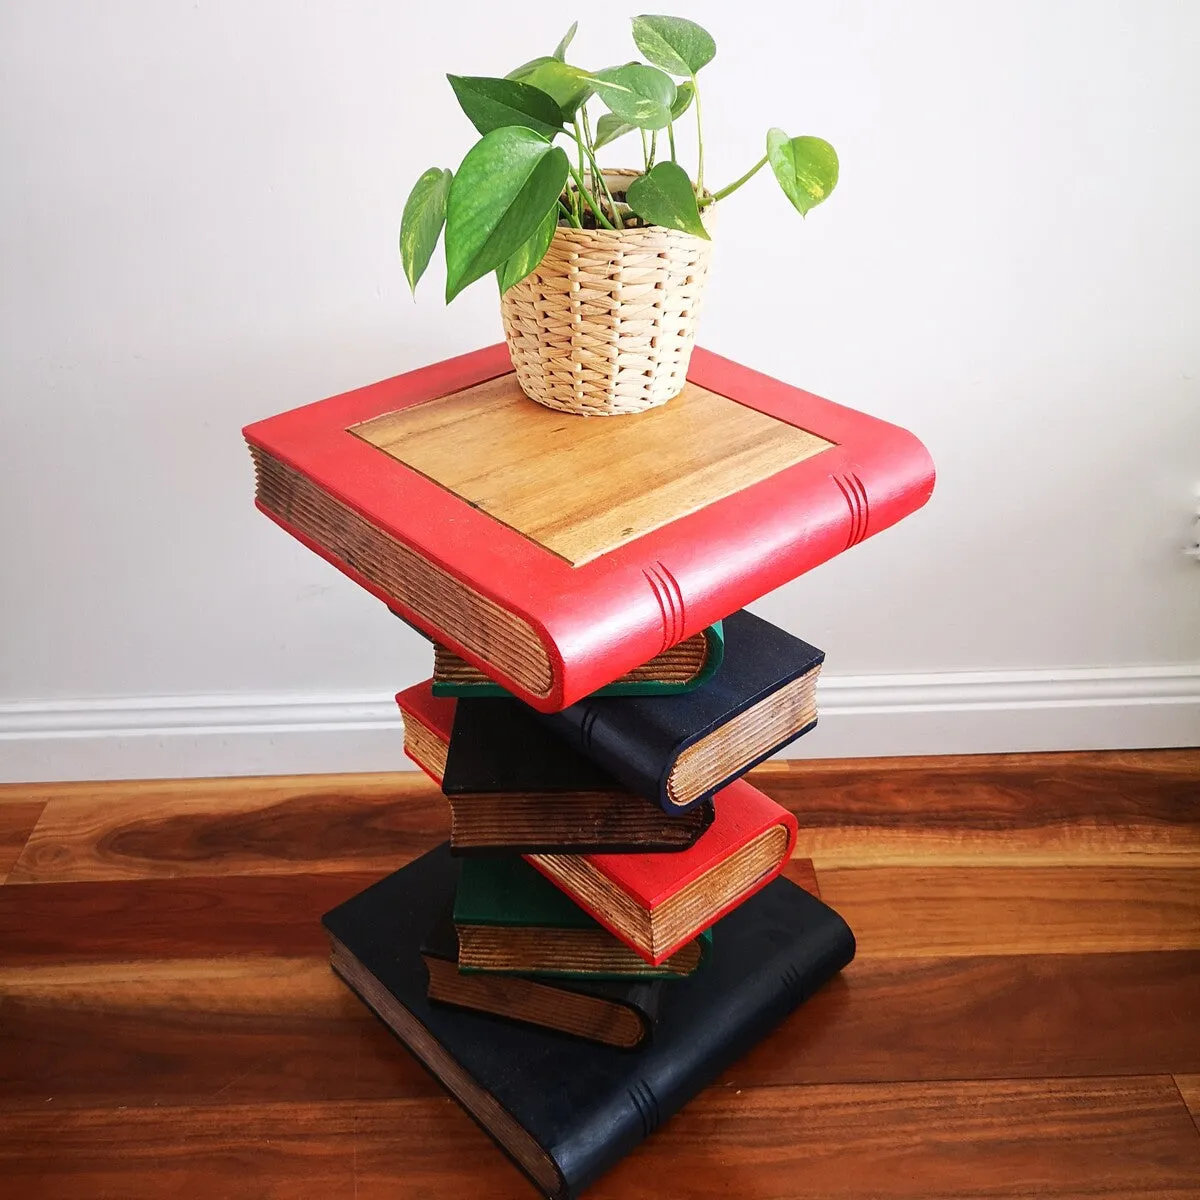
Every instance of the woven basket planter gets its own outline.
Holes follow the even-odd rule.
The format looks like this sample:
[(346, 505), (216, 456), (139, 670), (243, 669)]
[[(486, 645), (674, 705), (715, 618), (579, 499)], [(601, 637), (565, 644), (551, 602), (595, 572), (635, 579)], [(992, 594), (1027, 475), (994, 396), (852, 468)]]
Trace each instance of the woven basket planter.
[[(695, 338), (695, 328), (708, 273), (712, 243), (689, 234), (653, 225), (617, 230), (559, 227), (542, 262), (532, 273), (501, 296), (501, 309), (507, 343), (520, 386), (530, 398), (548, 407), (582, 415), (618, 415), (634, 413), (668, 402), (682, 391)], [(615, 177), (605, 173), (612, 188)]]

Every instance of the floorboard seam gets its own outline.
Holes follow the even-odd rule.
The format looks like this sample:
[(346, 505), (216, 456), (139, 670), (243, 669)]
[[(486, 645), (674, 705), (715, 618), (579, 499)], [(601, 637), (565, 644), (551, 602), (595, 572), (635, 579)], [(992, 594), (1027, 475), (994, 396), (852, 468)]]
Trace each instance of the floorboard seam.
[(1188, 1113), (1196, 1130), (1198, 1136), (1200, 1136), (1200, 1116), (1193, 1112), (1184, 1095), (1175, 1074), (1171, 1074), (1171, 1081), (1185, 1109)]

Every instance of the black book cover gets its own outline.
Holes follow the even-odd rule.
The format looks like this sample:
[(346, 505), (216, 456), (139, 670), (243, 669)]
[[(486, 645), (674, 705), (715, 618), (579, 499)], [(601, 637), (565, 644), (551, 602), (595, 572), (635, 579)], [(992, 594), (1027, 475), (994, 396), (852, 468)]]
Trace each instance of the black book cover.
[[(441, 787), (455, 811), (455, 835), (452, 840), (453, 853), (625, 853), (681, 851), (693, 845), (714, 820), (712, 803), (669, 812), (631, 791), (592, 760), (541, 724), (527, 705), (514, 698), (458, 698)], [(487, 841), (475, 846), (456, 835), (472, 815), (465, 798), (505, 796), (504, 804), (485, 805)], [(539, 797), (536, 803), (521, 804), (521, 797)]]
[[(660, 979), (639, 979), (623, 980), (550, 978), (513, 975), (504, 978), (515, 986), (528, 985), (534, 988), (585, 996), (630, 1010), (636, 1017), (643, 1030), (643, 1037), (651, 1037), (658, 1019), (667, 981)], [(453, 904), (449, 904), (442, 911), (421, 945), (421, 954), (427, 958), (436, 958), (458, 965), (458, 939), (453, 916)]]
[(698, 795), (687, 799), (672, 795), (672, 774), (682, 753), (722, 728), (736, 717), (759, 704), (767, 705), (783, 689), (823, 664), (825, 653), (743, 609), (724, 620), (725, 652), (720, 666), (708, 683), (688, 693), (665, 697), (587, 698), (557, 713), (542, 714), (529, 709), (532, 716), (631, 790), (672, 812), (685, 811), (690, 804), (709, 801), (714, 793), (816, 725), (815, 714), (800, 727), (770, 734), (768, 742), (744, 753)]
[(323, 922), (334, 943), (334, 968), (549, 1197), (571, 1197), (587, 1187), (748, 1050), (854, 957), (854, 936), (838, 914), (788, 880), (779, 877), (715, 925), (713, 958), (692, 977), (672, 983), (652, 1041), (633, 1053), (430, 1003), (427, 997), (427, 972), (419, 952), (424, 938), (453, 895), (459, 865), (445, 843), (327, 914)]

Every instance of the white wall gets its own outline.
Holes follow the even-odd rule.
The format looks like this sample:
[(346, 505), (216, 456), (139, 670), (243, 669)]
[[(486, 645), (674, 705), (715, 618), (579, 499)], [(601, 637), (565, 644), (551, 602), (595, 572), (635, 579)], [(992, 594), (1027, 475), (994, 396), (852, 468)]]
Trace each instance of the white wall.
[[(10, 778), (372, 768), (401, 762), (389, 694), (427, 673), (428, 650), (375, 603), (255, 513), (240, 427), (250, 420), (500, 339), (495, 291), (485, 281), (445, 310), (436, 266), (413, 304), (394, 251), (399, 215), (411, 181), (430, 164), (454, 166), (473, 140), (442, 73), (499, 73), (554, 44), (566, 23), (539, 6), (262, 0), (9, 0), (0, 9), (3, 468), (0, 472), (0, 772)], [(1040, 0), (738, 5), (710, 1), (681, 8), (715, 33), (719, 56), (703, 75), (710, 182), (733, 178), (758, 156), (767, 125), (828, 136), (844, 163), (836, 197), (802, 223), (765, 173), (725, 205), (702, 344), (919, 432), (940, 466), (939, 490), (925, 512), (764, 600), (757, 610), (828, 649), (827, 721), (801, 748), (817, 754), (1200, 742), (1200, 566), (1184, 557), (1200, 471), (1200, 6), (1181, 0)], [(625, 17), (588, 17), (571, 56), (593, 68), (631, 56)]]

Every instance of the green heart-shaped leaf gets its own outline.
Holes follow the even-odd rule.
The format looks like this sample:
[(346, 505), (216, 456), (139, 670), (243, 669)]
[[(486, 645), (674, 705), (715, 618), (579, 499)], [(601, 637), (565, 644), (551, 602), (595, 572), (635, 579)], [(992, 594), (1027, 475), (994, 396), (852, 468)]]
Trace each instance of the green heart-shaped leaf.
[(565, 54), (576, 34), (578, 26), (578, 21), (574, 21), (561, 39), (553, 53), (552, 57), (561, 61), (565, 61)]
[(546, 216), (532, 237), (526, 242), (497, 269), (497, 277), (501, 294), (531, 273), (543, 259), (553, 238), (558, 222), (557, 204)]
[(600, 116), (597, 122), (594, 149), (598, 150), (603, 147), (637, 128), (638, 127), (625, 121), (611, 113), (605, 113)]
[(695, 87), (691, 81), (685, 81), (677, 86), (676, 100), (671, 109), (672, 121), (678, 121), (690, 106), (695, 94)]
[(401, 258), (406, 277), (413, 291), (428, 265), (445, 221), (447, 197), (454, 174), (448, 169), (431, 168), (420, 177), (410, 193), (403, 211), (399, 243)]
[(563, 127), (563, 115), (557, 104), (548, 94), (529, 84), (507, 79), (447, 75), (448, 79), (463, 110), (481, 135), (506, 126), (523, 126), (552, 139)]
[(701, 26), (683, 18), (658, 15), (641, 15), (633, 18), (633, 38), (640, 51), (650, 62), (675, 75), (694, 75), (716, 55), (715, 41)]
[(627, 190), (626, 198), (629, 205), (638, 216), (649, 223), (679, 230), (709, 240), (709, 236), (702, 223), (693, 186), (685, 171), (674, 162), (666, 161), (657, 164), (647, 173), (640, 176), (631, 182)]
[(838, 156), (832, 145), (820, 138), (809, 136), (789, 138), (782, 129), (772, 128), (767, 135), (767, 156), (778, 183), (796, 209), (803, 215), (826, 199), (837, 184), (839, 172)]
[[(639, 127), (624, 121), (610, 112), (600, 116), (597, 122), (594, 149), (599, 149)], [(689, 107), (694, 97), (695, 89), (690, 80), (677, 85), (676, 99), (671, 108), (672, 121), (678, 121)]]
[(534, 235), (550, 210), (555, 208), (569, 173), (566, 153), (529, 129), (509, 125), (489, 132), (467, 153), (450, 186), (447, 203), (445, 244), (447, 271), (446, 298), (448, 303), (472, 282), (500, 266)]
[(579, 108), (593, 94), (592, 81), (588, 72), (565, 63), (552, 56), (545, 56), (531, 60), (507, 74), (506, 78), (527, 84), (544, 92), (558, 104), (565, 120), (571, 121)]
[(637, 127), (653, 130), (665, 127), (671, 120), (671, 110), (677, 96), (677, 89), (669, 76), (657, 69), (640, 64), (628, 64), (620, 67), (609, 68), (594, 74), (592, 80), (595, 91), (613, 113), (624, 121)]

